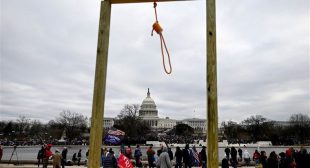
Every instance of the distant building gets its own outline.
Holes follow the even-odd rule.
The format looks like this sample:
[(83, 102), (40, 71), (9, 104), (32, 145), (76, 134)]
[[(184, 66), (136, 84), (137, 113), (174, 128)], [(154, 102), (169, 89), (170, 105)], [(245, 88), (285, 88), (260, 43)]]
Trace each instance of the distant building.
[(288, 127), (294, 125), (292, 124), (295, 124), (290, 121), (273, 121), (274, 125), (280, 127)]
[(194, 118), (190, 119), (186, 119), (182, 120), (182, 123), (185, 124), (189, 125), (190, 127), (194, 128), (194, 130), (198, 132), (202, 132), (204, 133), (206, 132), (207, 124), (206, 119), (201, 119)]
[(109, 128), (113, 127), (114, 123), (114, 120), (116, 119), (109, 117), (104, 117), (103, 123), (103, 127), (106, 129), (111, 129)]
[(150, 96), (150, 92), (148, 88), (147, 96), (143, 101), (140, 107), (139, 113), (139, 117), (152, 128), (154, 129), (160, 127), (158, 126), (162, 124), (163, 123), (159, 123), (159, 120), (157, 107), (154, 101)]
[[(176, 125), (181, 123), (189, 125), (191, 127), (197, 132), (205, 133), (206, 132), (207, 122), (206, 124), (206, 119), (202, 119), (194, 118), (181, 120), (171, 119), (169, 117), (163, 118), (159, 118), (158, 116), (158, 112), (157, 107), (154, 100), (151, 97), (150, 90), (148, 89), (147, 93), (147, 97), (143, 100), (139, 110), (139, 117), (153, 129), (156, 130), (162, 130), (171, 129), (176, 126)], [(104, 128), (107, 129), (111, 128), (114, 124), (114, 118), (104, 118)]]

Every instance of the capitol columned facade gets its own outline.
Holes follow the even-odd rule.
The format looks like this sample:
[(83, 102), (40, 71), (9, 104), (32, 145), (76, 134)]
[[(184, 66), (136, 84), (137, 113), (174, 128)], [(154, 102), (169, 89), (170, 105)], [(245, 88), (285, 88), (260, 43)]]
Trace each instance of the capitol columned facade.
[[(143, 100), (139, 110), (139, 117), (151, 127), (152, 129), (157, 130), (162, 130), (171, 129), (178, 124), (182, 124), (181, 123), (189, 125), (191, 127), (197, 132), (205, 133), (206, 132), (207, 122), (206, 124), (206, 119), (201, 119), (195, 118), (179, 120), (173, 119), (168, 118), (170, 117), (163, 118), (159, 118), (158, 116), (158, 112), (157, 107), (154, 100), (151, 97), (150, 90), (148, 89), (146, 98)], [(107, 129), (113, 127), (115, 118), (104, 118), (104, 128)]]

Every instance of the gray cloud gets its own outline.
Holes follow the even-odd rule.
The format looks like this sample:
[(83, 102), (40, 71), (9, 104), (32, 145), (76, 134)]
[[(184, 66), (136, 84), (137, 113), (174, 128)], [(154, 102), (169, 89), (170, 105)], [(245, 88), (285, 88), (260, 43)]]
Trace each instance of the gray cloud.
[[(67, 109), (78, 112), (90, 117), (91, 113), (99, 15), (99, 1), (84, 2), (79, 0), (61, 1), (48, 1), (28, 0), (27, 2), (12, 0), (2, 2), (1, 13), (0, 104), (1, 119), (15, 119), (20, 115), (44, 121), (55, 119), (61, 111)], [(292, 113), (309, 114), (310, 105), (310, 51), (309, 2), (305, 0), (291, 1), (252, 1), (240, 0), (237, 2), (217, 1), (217, 31), (219, 120), (231, 120), (240, 121), (251, 115), (258, 114), (274, 120), (287, 120)], [(155, 21), (152, 3), (140, 4), (112, 5), (112, 13), (106, 97), (106, 116), (115, 117), (125, 104), (140, 104), (146, 95), (147, 88), (151, 88), (151, 95), (157, 104), (160, 116), (179, 119), (196, 117), (206, 118), (206, 86), (205, 30), (206, 26), (205, 1), (175, 2), (159, 3), (158, 8), (159, 20), (164, 29), (164, 33), (171, 56), (173, 71), (172, 75), (165, 75), (163, 70), (158, 35), (150, 36), (152, 23)]]

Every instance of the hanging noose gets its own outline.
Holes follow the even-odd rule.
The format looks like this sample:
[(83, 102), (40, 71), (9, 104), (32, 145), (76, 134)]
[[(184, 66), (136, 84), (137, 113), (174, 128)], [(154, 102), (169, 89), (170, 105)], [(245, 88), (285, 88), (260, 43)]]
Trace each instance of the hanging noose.
[[(153, 27), (151, 35), (153, 36), (153, 32), (155, 31), (160, 37), (161, 50), (162, 56), (162, 60), (164, 69), (167, 74), (171, 74), (172, 70), (171, 62), (170, 59), (170, 55), (166, 44), (162, 33), (163, 30), (158, 21), (157, 12), (156, 8), (157, 6), (156, 0), (154, 2), (154, 8), (156, 21), (155, 22), (153, 25)], [(167, 54), (169, 67), (169, 72), (166, 67), (165, 60), (164, 47)]]

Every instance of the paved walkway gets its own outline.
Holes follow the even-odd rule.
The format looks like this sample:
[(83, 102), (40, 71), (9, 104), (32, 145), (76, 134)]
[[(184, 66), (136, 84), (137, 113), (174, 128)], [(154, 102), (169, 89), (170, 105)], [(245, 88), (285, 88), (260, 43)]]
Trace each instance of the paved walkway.
[[(18, 165), (8, 164), (4, 164), (0, 163), (0, 168), (38, 168), (37, 165), (28, 164), (24, 165)], [(65, 166), (68, 168), (86, 168), (86, 166)], [(49, 164), (48, 168), (52, 168), (54, 166), (50, 165)], [(39, 167), (42, 168), (42, 166)]]
[[(32, 164), (26, 165), (18, 165), (8, 164), (4, 164), (0, 163), (0, 168), (37, 168), (37, 165), (30, 165)], [(68, 168), (86, 168), (86, 166), (65, 166)], [(48, 168), (52, 168), (52, 165), (49, 165)], [(254, 167), (246, 167), (249, 168), (256, 168)]]

